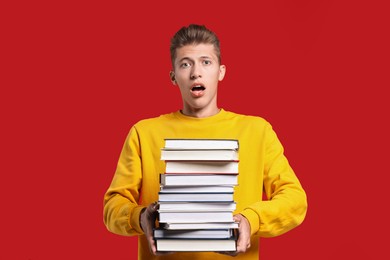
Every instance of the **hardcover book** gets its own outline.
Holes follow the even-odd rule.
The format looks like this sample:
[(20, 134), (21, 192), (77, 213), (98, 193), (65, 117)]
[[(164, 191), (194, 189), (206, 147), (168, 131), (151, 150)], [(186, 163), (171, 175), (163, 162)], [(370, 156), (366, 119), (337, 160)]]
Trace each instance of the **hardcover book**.
[(200, 212), (173, 212), (159, 211), (158, 218), (160, 223), (197, 223), (214, 222), (218, 223), (219, 222), (233, 222), (233, 215), (231, 211), (222, 211)]
[(238, 161), (239, 159), (238, 154), (238, 150), (233, 149), (215, 150), (172, 150), (163, 148), (161, 151), (161, 160), (170, 161), (184, 160), (188, 161), (191, 160), (214, 161)]
[(188, 185), (184, 186), (167, 186), (161, 185), (160, 188), (160, 193), (230, 193), (234, 192), (234, 186), (228, 185), (212, 185), (202, 186), (198, 185), (192, 186)]
[(161, 228), (159, 228), (154, 230), (154, 237), (155, 239), (164, 238), (172, 238), (179, 239), (177, 238), (190, 239), (188, 238), (197, 239), (211, 239), (209, 238), (218, 239), (228, 239), (232, 237), (233, 235), (234, 230), (229, 228), (225, 229), (200, 229), (196, 230), (192, 229), (188, 230), (169, 230)]
[(236, 240), (234, 237), (230, 239), (156, 239), (156, 243), (157, 251), (164, 252), (162, 251), (173, 252), (173, 251), (180, 252), (217, 252), (236, 251)]
[(183, 230), (196, 229), (223, 229), (227, 228), (236, 229), (238, 228), (238, 224), (237, 222), (229, 221), (231, 222), (211, 223), (161, 223), (160, 226), (161, 227), (165, 229), (172, 230), (180, 230), (185, 229)]
[(229, 185), (234, 186), (238, 184), (238, 175), (228, 174), (171, 174), (160, 174), (160, 184), (166, 186), (172, 185), (173, 186), (188, 186), (203, 185), (207, 186), (212, 185)]
[(159, 201), (162, 202), (168, 201), (175, 202), (207, 202), (233, 202), (233, 194), (232, 192), (228, 193), (161, 193), (160, 191), (159, 196)]
[(238, 174), (239, 168), (238, 169), (239, 161), (166, 161), (166, 168), (165, 173), (207, 173), (216, 174), (220, 173), (227, 174)]
[(237, 149), (239, 148), (239, 144), (238, 140), (234, 139), (180, 139), (169, 138), (165, 139), (165, 148), (168, 149)]
[(175, 212), (182, 211), (188, 211), (192, 212), (197, 211), (201, 212), (214, 211), (229, 211), (233, 212), (236, 208), (236, 204), (233, 200), (233, 202), (159, 202), (159, 210), (160, 212), (167, 211), (171, 211)]

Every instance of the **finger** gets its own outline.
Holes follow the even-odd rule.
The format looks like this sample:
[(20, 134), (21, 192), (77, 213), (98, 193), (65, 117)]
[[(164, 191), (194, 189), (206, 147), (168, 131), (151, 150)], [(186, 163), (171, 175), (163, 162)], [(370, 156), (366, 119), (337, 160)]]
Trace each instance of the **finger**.
[(237, 252), (239, 253), (243, 253), (247, 251), (250, 248), (251, 244), (250, 238), (247, 236), (240, 236), (237, 241)]
[(152, 254), (155, 255), (157, 254), (157, 250), (154, 239), (153, 240), (153, 236), (149, 241), (149, 247)]
[(241, 245), (237, 245), (237, 251), (236, 252), (237, 254), (246, 252), (247, 246)]
[(146, 209), (149, 216), (154, 215), (157, 211), (159, 207), (159, 204), (156, 202), (155, 202), (151, 204), (146, 208), (148, 209)]

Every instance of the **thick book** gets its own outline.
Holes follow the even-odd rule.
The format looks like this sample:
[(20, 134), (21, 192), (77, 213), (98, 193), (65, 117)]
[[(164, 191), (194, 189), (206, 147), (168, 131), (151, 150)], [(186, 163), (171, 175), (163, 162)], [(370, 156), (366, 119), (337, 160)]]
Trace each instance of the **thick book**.
[(156, 243), (157, 251), (164, 252), (162, 251), (171, 252), (217, 252), (236, 251), (236, 238), (235, 237), (228, 239), (155, 239)]
[(236, 210), (236, 202), (232, 201), (234, 202), (159, 202), (159, 210), (160, 212), (167, 211), (171, 211), (175, 212), (182, 211), (187, 211), (192, 212), (197, 211), (201, 212), (214, 211), (232, 211)]
[(234, 139), (180, 139), (169, 138), (165, 139), (165, 148), (170, 149), (237, 149), (239, 148), (239, 144), (238, 140)]
[(160, 188), (160, 193), (229, 193), (234, 192), (234, 186), (226, 185), (225, 186), (219, 185), (198, 186), (167, 186), (161, 185)]
[(238, 223), (236, 222), (231, 221), (229, 222), (224, 222), (218, 223), (214, 222), (208, 223), (160, 223), (160, 227), (170, 230), (179, 230), (200, 229), (223, 229), (227, 228), (236, 229), (238, 228)]
[(158, 229), (154, 229), (154, 238), (158, 239), (160, 238), (164, 238), (191, 239), (189, 238), (196, 239), (211, 239), (209, 238), (218, 239), (228, 239), (232, 237), (233, 235), (234, 230), (232, 229), (210, 229), (192, 230), (194, 229), (186, 230), (169, 230), (161, 228), (156, 228)]
[(230, 211), (221, 211), (199, 212), (176, 212), (158, 211), (158, 219), (160, 223), (191, 223), (220, 222), (233, 222), (233, 213)]
[(162, 148), (161, 151), (161, 160), (170, 161), (168, 160), (174, 161), (183, 160), (187, 161), (191, 160), (214, 161), (239, 161), (238, 150), (234, 149), (206, 150), (207, 149), (201, 150), (174, 150)]
[(187, 186), (206, 185), (204, 186), (211, 185), (230, 185), (234, 186), (238, 184), (238, 174), (160, 174), (160, 184), (166, 186)]
[(227, 193), (165, 193), (159, 192), (159, 202), (169, 201), (184, 202), (201, 202), (205, 201), (212, 202), (233, 202), (233, 192)]
[(212, 173), (216, 174), (219, 173), (223, 173), (227, 174), (229, 173), (233, 174), (237, 174), (239, 170), (238, 166), (240, 162), (236, 161), (166, 161), (166, 168), (165, 173)]

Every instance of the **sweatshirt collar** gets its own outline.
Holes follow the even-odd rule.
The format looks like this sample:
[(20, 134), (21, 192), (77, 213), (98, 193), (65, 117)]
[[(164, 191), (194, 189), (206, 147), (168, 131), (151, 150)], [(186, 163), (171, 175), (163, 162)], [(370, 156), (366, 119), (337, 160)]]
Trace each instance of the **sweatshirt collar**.
[(182, 114), (180, 110), (177, 111), (173, 113), (175, 117), (176, 117), (183, 120), (190, 121), (210, 121), (217, 120), (220, 118), (225, 117), (223, 116), (227, 113), (222, 107), (219, 112), (216, 114), (212, 116), (202, 118), (198, 118), (189, 116)]

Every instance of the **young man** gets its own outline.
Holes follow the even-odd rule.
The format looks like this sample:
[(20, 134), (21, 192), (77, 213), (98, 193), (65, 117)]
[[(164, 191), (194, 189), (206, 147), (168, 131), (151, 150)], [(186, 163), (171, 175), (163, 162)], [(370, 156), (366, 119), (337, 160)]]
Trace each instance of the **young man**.
[[(203, 259), (231, 259), (230, 255), (237, 256), (236, 259), (258, 259), (259, 237), (271, 237), (280, 235), (301, 224), (305, 217), (307, 208), (306, 194), (283, 153), (283, 148), (271, 126), (267, 121), (259, 117), (242, 115), (226, 111), (217, 105), (217, 90), (219, 81), (223, 80), (226, 70), (225, 66), (221, 65), (219, 40), (215, 34), (204, 26), (190, 25), (180, 29), (171, 40), (171, 56), (173, 69), (170, 73), (172, 83), (178, 86), (182, 96), (183, 106), (181, 110), (154, 118), (141, 120), (132, 127), (125, 142), (112, 183), (104, 196), (104, 223), (111, 232), (122, 235), (139, 235), (139, 259)], [(157, 206), (154, 202), (158, 200), (159, 182), (159, 175), (164, 172), (164, 162), (160, 160), (160, 152), (166, 138), (221, 138), (238, 139), (240, 146), (240, 163), (238, 183), (234, 193), (234, 198), (237, 203), (234, 219), (239, 223), (239, 238), (237, 242), (237, 251), (233, 253), (211, 253), (203, 252), (162, 254), (157, 252), (152, 233), (157, 213)], [(263, 189), (268, 200), (263, 202)]]

